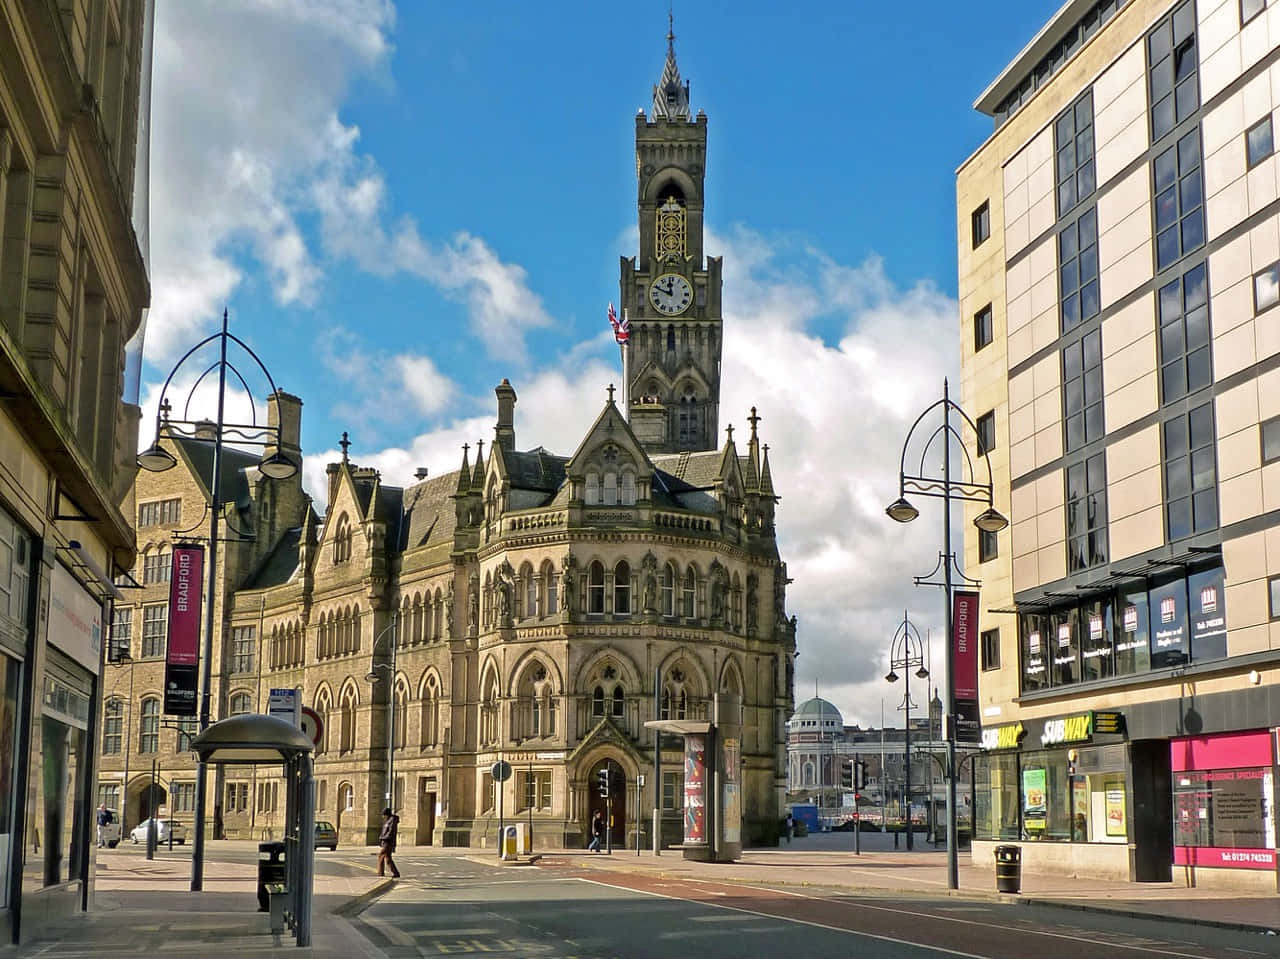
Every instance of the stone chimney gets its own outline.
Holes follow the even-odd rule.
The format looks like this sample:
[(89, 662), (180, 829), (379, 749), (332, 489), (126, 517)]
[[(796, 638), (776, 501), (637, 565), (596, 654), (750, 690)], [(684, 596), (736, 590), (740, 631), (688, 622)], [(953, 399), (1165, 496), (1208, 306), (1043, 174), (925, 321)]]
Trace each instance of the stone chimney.
[(302, 402), (299, 397), (278, 390), (267, 399), (267, 426), (277, 429), (278, 443), (268, 444), (264, 450), (263, 457), (266, 458), (277, 452), (281, 452), (301, 468), (302, 460), (300, 445), (300, 426)]
[(414, 476), (416, 480), (421, 481), (426, 479), (428, 475), (428, 469), (425, 467), (420, 467), (415, 470)]
[(505, 451), (513, 452), (515, 447), (515, 436), (513, 418), (517, 396), (508, 379), (504, 378), (499, 386), (495, 390), (498, 402), (497, 410), (498, 414), (495, 429), (495, 443)]

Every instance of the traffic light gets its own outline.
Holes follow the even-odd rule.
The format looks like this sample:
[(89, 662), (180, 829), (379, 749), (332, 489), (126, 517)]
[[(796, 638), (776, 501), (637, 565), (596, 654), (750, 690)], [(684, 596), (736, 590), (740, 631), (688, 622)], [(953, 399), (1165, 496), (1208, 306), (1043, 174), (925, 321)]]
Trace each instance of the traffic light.
[(865, 789), (867, 785), (867, 762), (859, 760), (854, 762), (854, 788), (861, 790)]
[(855, 763), (851, 761), (841, 762), (841, 788), (847, 791), (854, 789), (854, 771)]
[(598, 779), (599, 797), (608, 799), (610, 795), (610, 778), (608, 768), (604, 767), (599, 770), (597, 775)]

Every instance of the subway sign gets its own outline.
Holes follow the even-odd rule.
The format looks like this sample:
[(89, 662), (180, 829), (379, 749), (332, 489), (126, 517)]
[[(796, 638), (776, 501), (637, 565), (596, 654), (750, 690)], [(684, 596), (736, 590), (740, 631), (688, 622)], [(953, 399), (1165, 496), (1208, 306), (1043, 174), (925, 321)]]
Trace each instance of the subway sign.
[(1017, 748), (1026, 731), (1021, 722), (992, 727), (982, 729), (981, 748), (985, 750), (1008, 749)]
[(1046, 746), (1060, 744), (1090, 741), (1094, 734), (1122, 734), (1124, 730), (1123, 717), (1119, 712), (1091, 711), (1046, 721), (1041, 736), (1041, 743)]

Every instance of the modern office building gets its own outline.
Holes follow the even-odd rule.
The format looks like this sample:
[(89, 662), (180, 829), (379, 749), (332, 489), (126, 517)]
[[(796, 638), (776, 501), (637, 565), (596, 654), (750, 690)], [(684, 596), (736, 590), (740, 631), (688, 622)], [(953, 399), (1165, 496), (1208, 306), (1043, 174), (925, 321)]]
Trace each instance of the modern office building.
[(994, 132), (957, 172), (963, 404), (978, 426), (969, 451), (989, 451), (998, 508), (1013, 520), (1009, 531), (986, 535), (966, 525), (965, 568), (983, 579), (980, 688), (985, 752), (977, 763), (974, 793), (978, 859), (1000, 842), (1021, 842), (1024, 867), (1137, 880), (1276, 886), (1276, 729), (1280, 724), (1280, 213), (1274, 128), (1280, 103), (1280, 3), (1266, 0), (1070, 0), (978, 97), (975, 107), (993, 118)]
[(134, 529), (117, 505), (133, 481), (139, 413), (136, 404), (123, 402), (126, 347), (140, 326), (151, 292), (132, 220), (145, 4), (125, 0), (55, 3), (0, 0), (0, 942), (27, 940), (43, 924), (89, 906), (94, 871), (90, 838), (96, 784), (94, 743), (101, 699), (102, 627), (116, 590), (111, 581), (116, 570), (134, 565)]
[[(271, 688), (298, 689), (323, 720), (316, 756), (317, 816), (337, 825), (341, 844), (375, 842), (387, 797), (401, 816), (402, 843), (464, 846), (495, 842), (499, 810), (532, 825), (535, 846), (583, 845), (592, 813), (605, 806), (597, 777), (608, 771), (615, 845), (649, 835), (654, 805), (662, 806), (664, 840), (681, 841), (685, 752), (678, 736), (659, 741), (646, 720), (709, 720), (717, 693), (742, 698), (740, 837), (747, 843), (775, 842), (785, 789), (785, 721), (791, 710), (796, 621), (785, 612), (787, 570), (777, 551), (773, 476), (757, 413), (743, 409), (745, 441), (718, 432), (722, 329), (720, 259), (704, 256), (702, 223), (708, 118), (692, 111), (669, 38), (666, 62), (649, 111), (634, 117), (640, 251), (622, 259), (619, 298), (631, 327), (628, 391), (615, 400), (613, 387), (600, 383), (600, 411), (574, 451), (517, 445), (515, 388), (505, 380), (497, 386), (493, 443), (461, 451), (459, 468), (397, 488), (347, 455), (328, 465), (324, 511), (314, 509), (297, 476), (276, 483), (261, 477), (251, 456), (225, 450), (219, 483), (231, 511), (214, 592), (213, 718), (266, 710)], [(171, 435), (161, 427), (161, 441), (178, 462), (173, 470), (139, 474), (135, 488), (141, 589), (116, 608), (111, 645), (132, 655), (111, 670), (103, 720), (101, 788), (133, 824), (152, 806), (190, 817), (196, 808), (190, 725), (166, 723), (162, 714), (166, 611), (173, 544), (201, 529), (211, 497), (210, 441)], [(259, 839), (283, 828), (284, 792), (278, 768), (221, 772), (208, 799), (213, 835)], [(301, 457), (301, 400), (278, 393), (268, 407), (283, 451)], [(515, 769), (505, 784), (495, 784), (491, 769), (502, 759)]]

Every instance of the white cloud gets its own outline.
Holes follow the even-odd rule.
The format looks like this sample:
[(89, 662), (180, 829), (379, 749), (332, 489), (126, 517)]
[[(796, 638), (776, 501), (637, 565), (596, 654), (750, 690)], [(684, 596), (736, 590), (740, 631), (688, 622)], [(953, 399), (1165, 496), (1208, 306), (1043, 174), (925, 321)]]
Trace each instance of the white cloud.
[(395, 10), (384, 0), (188, 0), (157, 5), (151, 160), (151, 274), (153, 295), (145, 355), (163, 366), (214, 320), (246, 274), (262, 265), (279, 303), (308, 303), (315, 297), (323, 275), (300, 224), (309, 211), (305, 186), (326, 170), (346, 168), (356, 137), (336, 120), (337, 108), (353, 75), (385, 65)]

